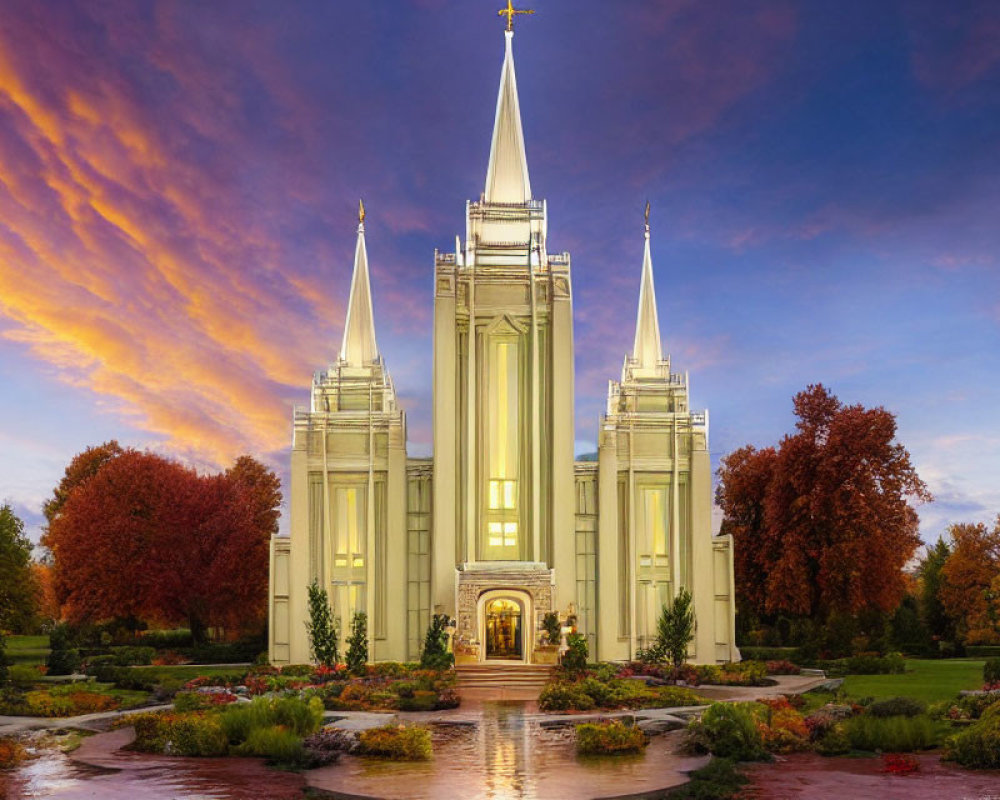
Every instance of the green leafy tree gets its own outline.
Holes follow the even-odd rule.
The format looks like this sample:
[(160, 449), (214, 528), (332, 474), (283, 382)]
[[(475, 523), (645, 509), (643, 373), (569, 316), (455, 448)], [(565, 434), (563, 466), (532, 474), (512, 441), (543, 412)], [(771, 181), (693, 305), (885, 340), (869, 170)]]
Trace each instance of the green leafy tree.
[(80, 657), (79, 652), (73, 645), (69, 627), (65, 623), (55, 626), (50, 635), (50, 652), (46, 660), (49, 675), (69, 675), (75, 673), (80, 665)]
[(31, 564), (32, 544), (24, 533), (24, 523), (14, 512), (10, 504), (5, 502), (0, 508), (0, 628), (18, 632), (24, 632), (31, 629), (37, 618), (40, 597), (39, 588)]
[(956, 638), (955, 621), (949, 616), (941, 600), (942, 570), (951, 553), (951, 548), (943, 538), (927, 549), (926, 555), (920, 565), (918, 575), (920, 583), (919, 608), (920, 617), (934, 639), (938, 642), (954, 642)]
[(6, 686), (9, 681), (9, 669), (11, 662), (6, 653), (6, 639), (1, 629), (0, 632), (0, 687)]
[(348, 648), (346, 656), (346, 663), (352, 675), (363, 675), (368, 661), (367, 618), (366, 613), (358, 611), (353, 614), (351, 625), (351, 633), (347, 641)]
[(312, 657), (320, 664), (331, 667), (339, 661), (338, 639), (339, 635), (339, 625), (333, 616), (326, 589), (320, 587), (314, 579), (308, 588), (309, 619), (306, 623)]
[(657, 635), (654, 649), (662, 660), (669, 660), (676, 666), (683, 664), (687, 657), (688, 648), (694, 637), (695, 618), (692, 594), (685, 588), (681, 588), (670, 606), (664, 605), (657, 623)]
[(454, 654), (447, 649), (448, 636), (446, 629), (449, 623), (449, 617), (445, 614), (435, 614), (431, 619), (425, 637), (424, 645), (421, 655), (421, 669), (445, 670), (450, 668), (454, 661)]

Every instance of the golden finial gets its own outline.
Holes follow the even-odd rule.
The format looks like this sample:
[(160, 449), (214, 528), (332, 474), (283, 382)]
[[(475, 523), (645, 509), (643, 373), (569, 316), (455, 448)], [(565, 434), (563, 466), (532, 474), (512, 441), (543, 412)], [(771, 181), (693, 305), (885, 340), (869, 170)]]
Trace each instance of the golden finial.
[(359, 199), (359, 223), (363, 224), (365, 219), (366, 211), (365, 213), (365, 208), (363, 203), (363, 199)]
[(513, 7), (512, 0), (507, 0), (507, 8), (498, 11), (498, 16), (507, 16), (507, 31), (513, 31), (513, 19), (515, 15), (522, 14), (533, 15), (536, 11), (529, 9), (516, 9)]
[(645, 208), (645, 224), (647, 229), (649, 228), (650, 210), (650, 202), (648, 199)]

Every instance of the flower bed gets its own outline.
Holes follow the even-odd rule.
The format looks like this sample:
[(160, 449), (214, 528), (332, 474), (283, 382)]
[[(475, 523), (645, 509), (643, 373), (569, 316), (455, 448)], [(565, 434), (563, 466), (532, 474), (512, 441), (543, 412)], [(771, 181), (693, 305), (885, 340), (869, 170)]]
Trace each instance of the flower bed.
[(643, 681), (614, 677), (606, 677), (591, 673), (577, 678), (565, 672), (558, 672), (543, 688), (539, 697), (539, 709), (543, 711), (587, 711), (595, 709), (630, 709), (671, 707), (701, 705), (708, 702), (690, 689), (673, 686), (648, 686)]

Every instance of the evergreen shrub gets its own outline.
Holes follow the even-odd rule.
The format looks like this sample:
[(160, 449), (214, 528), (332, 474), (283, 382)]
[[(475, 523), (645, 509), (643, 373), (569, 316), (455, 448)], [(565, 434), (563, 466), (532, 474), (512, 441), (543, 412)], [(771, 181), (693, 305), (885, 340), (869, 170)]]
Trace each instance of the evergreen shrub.
[(723, 758), (731, 758), (738, 761), (751, 761), (764, 759), (768, 757), (764, 746), (758, 718), (763, 708), (753, 703), (713, 703), (705, 712), (700, 720), (693, 721), (689, 726), (689, 747), (697, 752), (707, 752)]
[(926, 705), (920, 701), (909, 697), (895, 697), (876, 701), (867, 706), (866, 714), (876, 717), (888, 717), (899, 716), (914, 717), (927, 712)]

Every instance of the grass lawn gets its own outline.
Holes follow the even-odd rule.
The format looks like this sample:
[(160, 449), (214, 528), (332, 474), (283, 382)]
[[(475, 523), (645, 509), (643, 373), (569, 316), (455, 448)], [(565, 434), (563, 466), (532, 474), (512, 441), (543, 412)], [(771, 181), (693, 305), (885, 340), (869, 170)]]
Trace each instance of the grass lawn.
[(49, 651), (49, 639), (47, 635), (29, 636), (14, 635), (5, 638), (7, 655), (14, 664), (44, 664)]
[(847, 695), (857, 698), (865, 697), (882, 698), (897, 696), (909, 696), (928, 703), (932, 703), (955, 698), (960, 690), (970, 690), (982, 688), (984, 660), (948, 659), (932, 660), (906, 659), (906, 673), (897, 675), (855, 675), (846, 677), (842, 688)]

